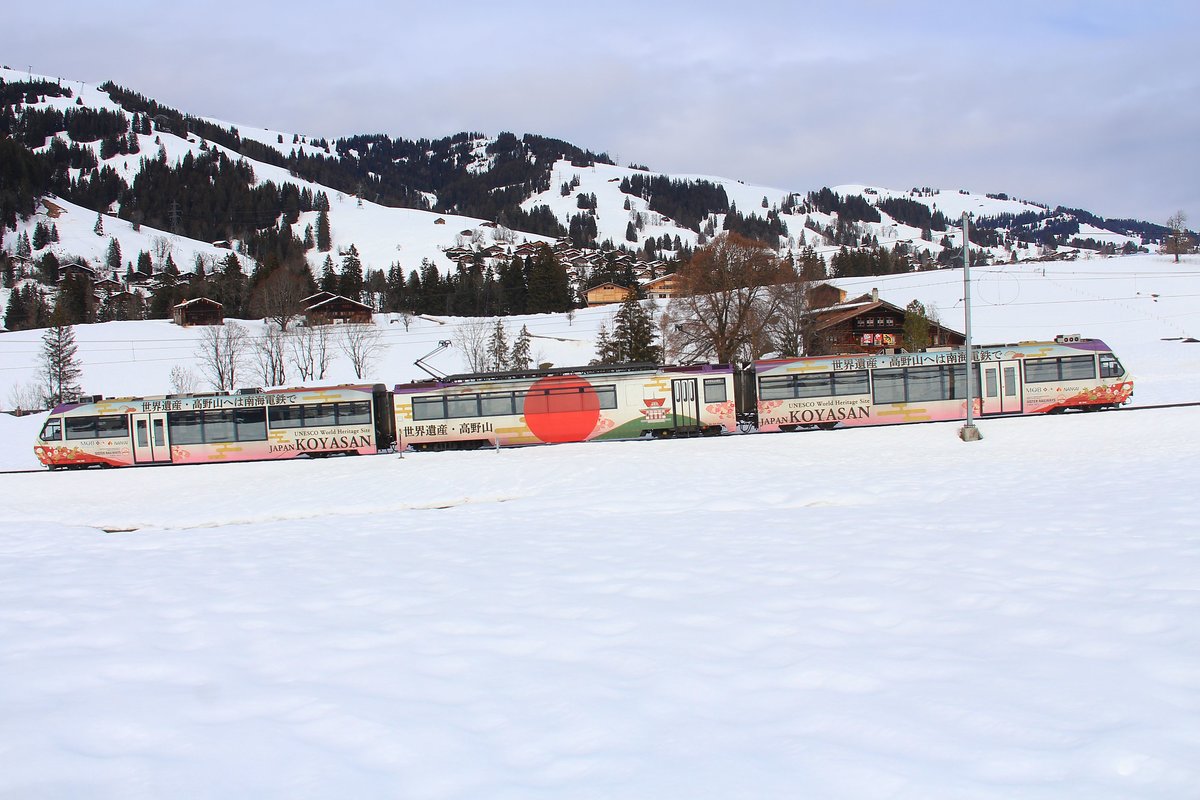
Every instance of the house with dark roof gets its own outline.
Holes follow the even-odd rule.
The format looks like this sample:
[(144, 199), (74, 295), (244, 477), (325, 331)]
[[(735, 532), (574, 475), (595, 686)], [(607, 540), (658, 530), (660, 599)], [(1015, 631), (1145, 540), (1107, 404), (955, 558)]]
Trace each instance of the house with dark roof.
[(172, 310), (172, 317), (175, 324), (182, 326), (209, 325), (223, 325), (223, 304), (203, 296), (176, 304)]
[(310, 326), (316, 326), (332, 324), (371, 324), (373, 320), (373, 311), (372, 307), (345, 297), (325, 292), (313, 297), (328, 296), (313, 303), (305, 303), (304, 308), (305, 323)]
[[(873, 288), (872, 292), (818, 311), (815, 327), (824, 352), (811, 355), (850, 353), (878, 354), (903, 347), (905, 309), (879, 298), (878, 291)], [(965, 335), (938, 322), (929, 321), (929, 347), (957, 347), (965, 344)]]

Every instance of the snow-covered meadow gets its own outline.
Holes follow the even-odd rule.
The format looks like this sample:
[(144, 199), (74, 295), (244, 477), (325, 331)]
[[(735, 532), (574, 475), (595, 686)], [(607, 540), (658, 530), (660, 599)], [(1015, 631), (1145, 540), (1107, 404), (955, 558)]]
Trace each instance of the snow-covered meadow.
[[(1200, 408), (979, 421), (984, 440), (965, 445), (946, 424), (676, 441), (557, 445), (513, 450), (0, 476), (0, 796), (52, 798), (775, 798), (1193, 798), (1200, 794), (1200, 510), (1195, 486)], [(1135, 377), (1134, 405), (1200, 400), (1200, 345), (1178, 341), (1197, 332), (1197, 265), (1146, 257), (974, 270), (976, 341), (1013, 341), (1075, 332), (1108, 340)], [(152, 323), (112, 323), (78, 329), (89, 392), (161, 392), (170, 366), (190, 360), (189, 332)], [(962, 273), (939, 271), (855, 283), (901, 305), (920, 297), (958, 328)], [(572, 319), (526, 317), (547, 361), (578, 362), (607, 311), (589, 310)], [(377, 376), (390, 383), (419, 376), (412, 365), (456, 320), (420, 320), (409, 330), (389, 324), (390, 348)], [(0, 416), (0, 465), (27, 468), (39, 418)], [(0, 381), (28, 380), (36, 335), (0, 334)]]

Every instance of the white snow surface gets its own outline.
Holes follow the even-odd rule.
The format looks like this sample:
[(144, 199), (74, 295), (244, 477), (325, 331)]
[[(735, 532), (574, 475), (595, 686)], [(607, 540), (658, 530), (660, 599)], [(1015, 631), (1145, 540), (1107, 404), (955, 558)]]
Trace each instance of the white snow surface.
[[(979, 421), (983, 441), (963, 444), (953, 423), (672, 441), (571, 444), (487, 452), (392, 455), (289, 462), (0, 475), (0, 797), (29, 798), (787, 798), (1194, 798), (1200, 795), (1200, 533), (1198, 408)], [(1135, 406), (1200, 398), (1200, 345), (1166, 340), (1196, 332), (1197, 263), (1139, 257), (974, 271), (976, 341), (1030, 339), (1075, 332), (1106, 339), (1135, 374)], [(89, 392), (162, 392), (170, 365), (188, 363), (194, 332), (159, 323), (113, 323), (78, 328)], [(961, 318), (961, 273), (950, 271), (856, 281), (852, 293), (876, 287), (893, 303), (925, 298), (955, 327)], [(554, 315), (518, 319), (549, 338), (535, 340), (557, 364), (577, 363), (608, 310), (588, 309), (571, 321)], [(387, 325), (391, 347), (376, 376), (389, 382), (418, 377), (410, 362), (461, 320)], [(0, 415), (0, 466), (32, 467), (32, 439), (44, 417)], [(31, 375), (37, 334), (0, 334), (0, 391)]]

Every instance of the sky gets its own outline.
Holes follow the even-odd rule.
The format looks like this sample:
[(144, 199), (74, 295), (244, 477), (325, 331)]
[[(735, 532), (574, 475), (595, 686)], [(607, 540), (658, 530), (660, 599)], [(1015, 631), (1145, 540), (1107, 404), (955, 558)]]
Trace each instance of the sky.
[(1200, 128), (1200, 56), (1193, 46), (1200, 10), (1195, 2), (986, 2), (958, 4), (862, 0), (823, 5), (766, 0), (747, 10), (715, 2), (489, 3), (467, 0), (453, 4), (386, 2), (207, 3), (202, 13), (194, 6), (118, 0), (103, 5), (62, 0), (51, 5), (19, 4), (7, 10), (0, 34), (0, 63), (39, 74), (95, 83), (110, 80), (186, 112), (234, 123), (327, 137), (380, 132), (403, 138), (437, 138), (461, 131), (533, 133), (554, 137), (660, 173), (717, 175), (798, 192), (848, 183), (966, 189), (1085, 209), (1105, 217), (1133, 217), (1161, 223), (1182, 210), (1193, 229), (1200, 227), (1200, 159), (1196, 159), (1196, 133)]

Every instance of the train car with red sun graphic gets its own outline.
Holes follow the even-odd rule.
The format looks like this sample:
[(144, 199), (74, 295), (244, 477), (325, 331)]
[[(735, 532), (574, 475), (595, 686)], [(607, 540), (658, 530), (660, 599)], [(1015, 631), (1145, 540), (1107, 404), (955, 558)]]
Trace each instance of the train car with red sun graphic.
[(692, 435), (713, 435), (735, 430), (738, 423), (735, 400), (735, 369), (729, 365), (661, 367), (649, 363), (619, 366), (599, 366), (455, 376), (396, 386), (394, 395), (397, 447), (419, 450), (468, 449), (483, 447)]

